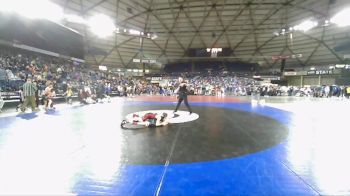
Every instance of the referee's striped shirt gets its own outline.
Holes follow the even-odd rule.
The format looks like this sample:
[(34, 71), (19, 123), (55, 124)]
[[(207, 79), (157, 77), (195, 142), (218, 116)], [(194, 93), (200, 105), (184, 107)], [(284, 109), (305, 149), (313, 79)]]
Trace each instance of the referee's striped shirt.
[(37, 89), (35, 84), (34, 83), (30, 83), (26, 82), (23, 86), (23, 95), (24, 97), (31, 96), (35, 96), (35, 93)]

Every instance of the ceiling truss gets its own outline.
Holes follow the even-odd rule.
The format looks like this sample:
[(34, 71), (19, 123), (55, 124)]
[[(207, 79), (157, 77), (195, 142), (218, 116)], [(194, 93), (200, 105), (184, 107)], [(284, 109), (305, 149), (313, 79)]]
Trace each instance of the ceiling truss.
[[(188, 49), (193, 48), (219, 47), (232, 49), (231, 59), (242, 61), (263, 64), (263, 66), (274, 68), (278, 62), (270, 58), (275, 55), (286, 55), (302, 53), (303, 58), (287, 59), (288, 65), (303, 66), (333, 62), (345, 63), (342, 54), (333, 51), (337, 43), (342, 43), (344, 38), (349, 36), (347, 31), (333, 26), (329, 27), (322, 27), (306, 32), (298, 32), (280, 37), (274, 36), (273, 32), (282, 28), (300, 23), (305, 18), (327, 18), (332, 11), (350, 4), (339, 1), (331, 4), (329, 0), (324, 1), (312, 0), (222, 0), (144, 0), (140, 1), (120, 0), (67, 0), (63, 1), (52, 0), (63, 7), (65, 11), (75, 13), (85, 18), (97, 13), (105, 13), (114, 18), (118, 26), (136, 29), (145, 32), (153, 32), (158, 35), (158, 39), (150, 39), (133, 37), (117, 34), (112, 37), (102, 40), (90, 33), (87, 27), (83, 26), (79, 29), (85, 37), (86, 47), (97, 47), (106, 51), (106, 55), (86, 54), (91, 56), (91, 64), (102, 64), (127, 68), (141, 66), (133, 63), (133, 58), (153, 58), (163, 64), (186, 58)], [(76, 28), (76, 25), (68, 23), (71, 28)], [(308, 42), (313, 44), (302, 44)]]

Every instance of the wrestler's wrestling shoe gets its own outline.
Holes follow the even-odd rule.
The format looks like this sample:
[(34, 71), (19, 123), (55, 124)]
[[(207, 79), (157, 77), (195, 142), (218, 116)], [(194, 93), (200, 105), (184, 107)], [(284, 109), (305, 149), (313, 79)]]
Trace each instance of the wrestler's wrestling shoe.
[(124, 126), (127, 122), (128, 121), (124, 120), (121, 122), (121, 126), (123, 129)]

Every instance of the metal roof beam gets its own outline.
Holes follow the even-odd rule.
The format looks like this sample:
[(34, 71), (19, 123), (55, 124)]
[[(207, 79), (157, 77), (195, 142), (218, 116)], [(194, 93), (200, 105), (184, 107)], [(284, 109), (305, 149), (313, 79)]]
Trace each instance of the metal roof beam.
[(118, 44), (117, 44), (110, 50), (109, 51), (99, 62), (98, 64), (100, 64), (112, 53), (115, 49), (120, 47), (130, 41), (136, 38), (137, 37), (132, 37), (128, 39)]
[(185, 48), (173, 33), (170, 33), (171, 31), (170, 30), (159, 17), (152, 12), (151, 13), (162, 25), (164, 27), (170, 34), (169, 37), (170, 35), (174, 37), (175, 40), (184, 51), (184, 53), (186, 49)]
[(225, 32), (229, 29), (236, 19), (241, 16), (241, 15), (244, 11), (249, 5), (250, 2), (251, 4), (252, 0), (251, 0), (241, 9), (240, 9), (239, 13), (235, 15), (229, 23), (220, 34), (213, 43), (212, 46), (214, 46), (220, 39), (222, 37), (224, 33)]
[[(170, 34), (173, 33), (173, 30), (175, 27), (180, 14), (181, 10), (178, 11), (173, 23), (171, 28), (170, 29), (170, 33), (169, 31)], [(169, 35), (166, 40), (165, 45), (163, 52), (165, 53), (165, 52), (167, 48), (170, 37)]]
[[(184, 12), (184, 13), (186, 17), (190, 23), (191, 25), (195, 30), (195, 32), (199, 32), (199, 28), (197, 28), (193, 21), (191, 19), (191, 17), (190, 17), (188, 12), (184, 9), (181, 10)], [(206, 45), (204, 41), (201, 36), (200, 34), (199, 36), (200, 40), (205, 47)], [(190, 43), (192, 43), (194, 39), (196, 36), (192, 36), (194, 37), (192, 38)], [(181, 4), (176, 0), (175, 1), (177, 4)], [(187, 47), (187, 51), (188, 49), (191, 44), (189, 44), (189, 46)]]
[(242, 44), (251, 34), (255, 32), (257, 27), (258, 27), (262, 24), (263, 24), (270, 18), (280, 11), (281, 9), (285, 7), (285, 5), (289, 4), (295, 1), (296, 0), (289, 0), (287, 3), (282, 6), (276, 9), (271, 12), (257, 25), (256, 24), (256, 28), (255, 28), (248, 33), (244, 37), (240, 42), (236, 44), (236, 46), (232, 49), (234, 50)]
[(98, 1), (98, 2), (83, 10), (82, 10), (81, 14), (84, 15), (89, 11), (93, 9), (106, 1), (108, 0), (102, 0)]
[[(215, 11), (218, 18), (221, 26), (224, 28), (225, 28), (223, 21), (218, 10), (216, 6), (215, 7)], [(231, 42), (225, 30), (222, 31), (225, 36), (226, 40), (228, 43), (231, 49), (232, 45)], [(226, 1), (226, 0), (224, 2), (225, 5)], [(221, 7), (224, 8), (224, 7), (225, 6)], [(214, 45), (211, 46), (214, 47)]]
[[(307, 65), (314, 55), (320, 46), (321, 46), (322, 42), (324, 42), (324, 39), (326, 27), (323, 27), (321, 38), (321, 42), (319, 41), (318, 40), (318, 44), (314, 49), (310, 55), (304, 63), (304, 65)], [(327, 14), (329, 13), (330, 5), (331, 2), (329, 1), (327, 8)]]
[(208, 12), (207, 13), (207, 14), (203, 19), (200, 24), (198, 28), (197, 27), (195, 33), (190, 42), (188, 46), (187, 47), (186, 51), (185, 51), (183, 56), (185, 56), (187, 51), (191, 46), (195, 38), (199, 33), (203, 25), (206, 20), (210, 15), (210, 14), (214, 8), (213, 5)]

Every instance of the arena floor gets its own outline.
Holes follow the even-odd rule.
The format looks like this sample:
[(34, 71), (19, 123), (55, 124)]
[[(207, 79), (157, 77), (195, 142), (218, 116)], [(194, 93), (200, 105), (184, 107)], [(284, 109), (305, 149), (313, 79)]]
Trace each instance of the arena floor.
[[(231, 97), (220, 98), (216, 97), (190, 97), (190, 103), (195, 114), (199, 115), (199, 119), (194, 119), (185, 111), (178, 117), (182, 123), (171, 124), (165, 127), (130, 130), (120, 129), (120, 123), (127, 114), (148, 110), (174, 110), (175, 97), (144, 96), (133, 98), (114, 98), (111, 103), (95, 104), (84, 106), (76, 105), (70, 106), (58, 105), (56, 111), (18, 114), (8, 110), (0, 114), (0, 195), (19, 194), (30, 194), (59, 195), (63, 194), (82, 195), (350, 195), (350, 161), (348, 154), (350, 133), (349, 122), (350, 101), (339, 99), (286, 98), (281, 97), (261, 98), (259, 102), (248, 97), (235, 98)], [(187, 111), (183, 105), (180, 110)]]

